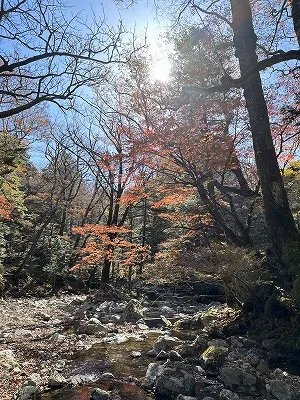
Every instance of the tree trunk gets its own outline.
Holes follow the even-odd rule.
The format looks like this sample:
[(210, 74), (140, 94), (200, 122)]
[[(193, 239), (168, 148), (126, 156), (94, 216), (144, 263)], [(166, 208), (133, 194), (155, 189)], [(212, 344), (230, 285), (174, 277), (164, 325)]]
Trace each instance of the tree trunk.
[(291, 4), (292, 10), (292, 19), (293, 17), (294, 28), (299, 45), (300, 47), (300, 0), (292, 0)]
[[(299, 239), (299, 235), (297, 231), (289, 205), (278, 163), (272, 138), (267, 107), (263, 91), (259, 72), (254, 72), (243, 84), (244, 94), (249, 115), (250, 124), (257, 168), (260, 180), (265, 212), (266, 220), (269, 230), (270, 237), (272, 241), (274, 248), (279, 256), (285, 243)], [(236, 55), (238, 59), (242, 76), (257, 63), (256, 46), (256, 42), (257, 38), (254, 31), (251, 8), (248, 0), (231, 0), (234, 40)]]
[(108, 284), (110, 279), (110, 269), (111, 261), (107, 258), (106, 258), (103, 263), (101, 278), (101, 283), (106, 284)]

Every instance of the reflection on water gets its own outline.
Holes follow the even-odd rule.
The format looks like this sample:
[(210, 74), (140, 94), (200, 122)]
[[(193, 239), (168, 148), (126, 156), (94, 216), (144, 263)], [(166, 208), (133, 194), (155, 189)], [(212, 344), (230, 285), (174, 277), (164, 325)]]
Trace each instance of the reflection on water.
[(155, 398), (147, 394), (144, 390), (137, 386), (133, 384), (128, 383), (119, 381), (110, 381), (112, 382), (107, 382), (96, 385), (62, 389), (46, 393), (43, 394), (42, 399), (45, 400), (89, 400), (91, 392), (94, 387), (98, 387), (104, 390), (111, 392), (111, 396), (112, 400), (116, 399), (129, 400), (152, 400)]
[[(128, 379), (130, 377), (137, 379), (140, 383), (144, 377), (148, 366), (151, 361), (144, 354), (152, 348), (158, 336), (163, 333), (157, 332), (147, 332), (147, 336), (142, 340), (138, 340), (134, 338), (122, 343), (98, 343), (93, 345), (90, 349), (77, 351), (72, 356), (72, 361), (67, 370), (62, 373), (67, 377), (73, 376), (77, 374), (88, 375), (96, 375), (100, 376), (103, 372), (112, 372), (116, 379)], [(119, 380), (113, 380), (71, 388), (66, 388), (45, 393), (42, 396), (43, 400), (89, 400), (91, 391), (95, 386), (112, 392), (112, 399), (133, 400), (150, 400), (154, 398), (146, 393), (137, 385)], [(136, 358), (132, 358), (131, 351), (140, 351), (143, 356)]]

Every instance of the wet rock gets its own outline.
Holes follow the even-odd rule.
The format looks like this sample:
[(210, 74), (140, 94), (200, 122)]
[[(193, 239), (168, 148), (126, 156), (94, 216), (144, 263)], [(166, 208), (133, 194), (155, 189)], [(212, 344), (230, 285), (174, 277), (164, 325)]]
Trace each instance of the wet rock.
[(99, 388), (94, 388), (91, 393), (90, 400), (106, 400), (110, 399), (110, 393), (107, 392)]
[(147, 370), (146, 375), (143, 381), (142, 386), (147, 389), (153, 389), (155, 382), (157, 378), (162, 372), (164, 369), (163, 365), (157, 362), (155, 363), (150, 363)]
[(128, 322), (137, 321), (143, 318), (143, 310), (141, 305), (139, 301), (135, 299), (131, 299), (127, 304), (125, 308), (120, 317), (120, 322)]
[(227, 389), (222, 389), (219, 396), (219, 400), (240, 400), (240, 397), (235, 393)]
[(272, 394), (276, 399), (281, 400), (291, 400), (296, 397), (293, 396), (293, 389), (291, 385), (290, 385), (286, 382), (279, 380), (271, 379), (266, 386), (268, 392)]
[(184, 369), (178, 368), (167, 368), (169, 367), (163, 369), (162, 373), (157, 377), (155, 385), (155, 392), (159, 395), (169, 397), (175, 397), (180, 394), (190, 396), (194, 394), (195, 386), (195, 380), (193, 375), (188, 371)]
[(177, 396), (176, 400), (198, 400), (194, 397), (188, 396), (185, 396), (181, 394)]
[(34, 385), (25, 385), (27, 386), (23, 386), (18, 392), (16, 396), (16, 400), (41, 400), (41, 394), (38, 388)]
[(58, 373), (56, 373), (51, 376), (50, 377), (48, 381), (48, 385), (49, 387), (54, 389), (63, 387), (64, 386), (67, 384), (67, 381), (65, 377)]

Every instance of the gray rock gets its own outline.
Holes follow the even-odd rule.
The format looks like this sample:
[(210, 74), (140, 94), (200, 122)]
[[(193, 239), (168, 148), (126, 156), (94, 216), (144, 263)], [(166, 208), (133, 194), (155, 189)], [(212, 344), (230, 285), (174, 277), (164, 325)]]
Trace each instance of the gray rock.
[(164, 366), (157, 362), (155, 363), (150, 363), (147, 370), (146, 375), (142, 384), (143, 387), (147, 389), (153, 389), (155, 382), (157, 378), (162, 372), (164, 370)]
[(54, 373), (49, 379), (48, 381), (48, 385), (49, 387), (54, 389), (55, 388), (60, 388), (66, 385), (67, 383), (67, 381), (65, 377), (58, 373)]
[(200, 329), (204, 327), (202, 320), (202, 312), (199, 312), (195, 314), (196, 315), (186, 317), (175, 322), (174, 324), (174, 328), (177, 329), (182, 329), (186, 330), (193, 329)]
[(170, 397), (175, 397), (180, 394), (184, 395), (189, 396), (193, 395), (195, 388), (195, 380), (192, 374), (185, 370), (181, 369), (165, 368), (159, 376), (157, 377), (155, 387), (155, 392), (159, 395)]
[(131, 351), (130, 356), (133, 358), (137, 358), (141, 357), (142, 353), (139, 351)]
[(222, 389), (220, 393), (219, 398), (221, 400), (240, 400), (240, 397), (235, 393), (227, 389)]
[(125, 308), (120, 317), (120, 322), (128, 322), (137, 321), (143, 318), (143, 310), (141, 304), (138, 300), (134, 299), (131, 299), (127, 304)]
[(19, 400), (41, 400), (41, 394), (39, 390), (36, 386), (23, 386), (18, 392), (16, 396), (16, 399)]
[(172, 349), (176, 346), (182, 343), (183, 342), (179, 339), (175, 337), (170, 337), (172, 336), (164, 335), (166, 336), (159, 337), (153, 347), (153, 350), (157, 352), (158, 353), (163, 350), (163, 351), (167, 351)]
[(58, 333), (54, 333), (50, 338), (51, 341), (53, 342), (62, 343), (66, 338), (66, 336)]
[(177, 396), (176, 400), (198, 400), (194, 397), (188, 396), (185, 396), (181, 394)]
[(112, 373), (108, 372), (105, 372), (107, 373), (103, 373), (101, 376), (101, 379), (107, 380), (114, 379), (115, 377)]
[(182, 361), (183, 359), (181, 355), (176, 351), (175, 350), (171, 350), (169, 354), (169, 356), (170, 360), (175, 361)]
[(97, 376), (92, 374), (78, 374), (71, 376), (68, 380), (68, 382), (73, 386), (77, 386), (88, 383), (92, 383), (96, 381), (97, 380)]
[(90, 400), (106, 400), (110, 399), (110, 394), (106, 391), (103, 390), (99, 388), (94, 388), (91, 393)]
[(200, 381), (199, 383), (199, 378), (197, 379), (196, 386), (196, 394), (197, 398), (202, 399), (206, 398), (207, 397), (215, 399), (219, 399), (219, 396), (224, 386), (216, 382), (208, 380), (203, 377), (202, 382)]
[(168, 359), (168, 353), (165, 351), (163, 350), (162, 349), (156, 357), (158, 360), (164, 360)]
[(274, 380), (270, 380), (266, 386), (268, 391), (277, 399), (280, 400), (292, 400), (293, 398), (293, 390), (291, 386), (288, 383), (281, 380), (277, 380), (273, 379)]
[(255, 371), (247, 371), (239, 366), (227, 366), (222, 368), (220, 372), (220, 376), (223, 381), (225, 386), (230, 389), (234, 390), (238, 388), (239, 392), (252, 395), (256, 395), (260, 394), (263, 390), (264, 386), (261, 379), (255, 375)]
[[(82, 325), (78, 328), (78, 332), (79, 334), (96, 335), (96, 334), (99, 335), (99, 334), (104, 335), (108, 332), (108, 328), (101, 324), (99, 320), (99, 323), (89, 323)], [(92, 318), (92, 320), (96, 320), (96, 318)]]
[(96, 325), (101, 324), (100, 320), (98, 319), (99, 318), (93, 317), (88, 320), (88, 324), (94, 324)]
[(188, 357), (192, 357), (196, 356), (207, 347), (207, 341), (206, 337), (202, 336), (197, 336), (195, 340), (190, 344), (186, 344), (181, 346), (177, 349), (179, 353), (183, 358)]
[(268, 362), (265, 360), (260, 360), (256, 368), (258, 372), (263, 373), (261, 374), (266, 374), (269, 370)]

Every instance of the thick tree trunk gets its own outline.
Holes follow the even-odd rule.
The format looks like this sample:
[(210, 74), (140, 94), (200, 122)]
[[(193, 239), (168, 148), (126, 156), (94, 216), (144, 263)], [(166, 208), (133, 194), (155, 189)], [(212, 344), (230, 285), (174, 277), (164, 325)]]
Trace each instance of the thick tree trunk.
[(292, 10), (292, 19), (293, 17), (294, 28), (299, 45), (300, 47), (300, 0), (292, 0), (291, 4)]
[[(288, 202), (287, 196), (278, 164), (271, 133), (268, 113), (259, 72), (255, 72), (244, 82), (244, 94), (249, 115), (252, 136), (257, 168), (261, 184), (262, 193), (267, 224), (270, 232), (270, 237), (277, 252), (280, 256), (283, 247), (286, 242), (292, 240), (297, 240), (299, 237)], [(251, 9), (249, 0), (231, 0), (232, 13), (234, 36), (234, 43), (236, 51), (236, 56), (239, 61), (242, 76), (257, 63), (256, 46), (256, 36), (254, 32)]]

